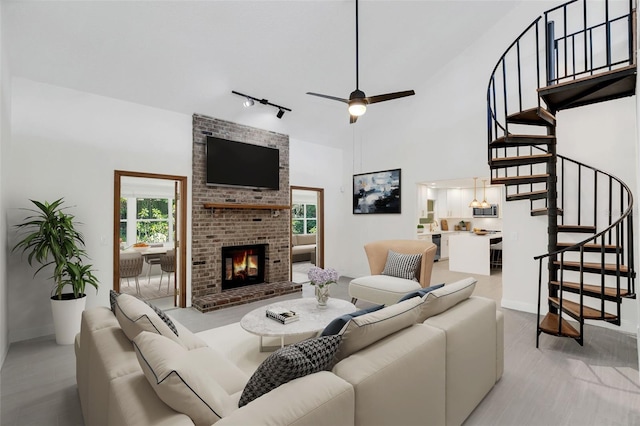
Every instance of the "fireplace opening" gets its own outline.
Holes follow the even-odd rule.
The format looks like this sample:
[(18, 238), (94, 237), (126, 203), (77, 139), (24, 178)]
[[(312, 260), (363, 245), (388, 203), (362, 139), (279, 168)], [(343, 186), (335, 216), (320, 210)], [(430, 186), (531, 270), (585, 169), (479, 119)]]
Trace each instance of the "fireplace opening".
[(259, 284), (264, 282), (266, 245), (262, 244), (260, 245), (250, 245), (222, 247), (222, 291), (226, 290), (254, 284)]

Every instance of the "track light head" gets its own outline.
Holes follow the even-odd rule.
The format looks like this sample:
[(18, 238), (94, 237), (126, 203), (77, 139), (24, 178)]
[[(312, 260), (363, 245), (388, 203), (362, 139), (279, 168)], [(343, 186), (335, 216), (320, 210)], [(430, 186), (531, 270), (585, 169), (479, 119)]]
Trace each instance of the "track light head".
[(282, 118), (285, 112), (283, 109), (279, 109), (277, 113), (277, 118), (280, 119)]
[(254, 105), (254, 100), (252, 98), (248, 97), (247, 97), (245, 101), (243, 103), (244, 107), (250, 107)]

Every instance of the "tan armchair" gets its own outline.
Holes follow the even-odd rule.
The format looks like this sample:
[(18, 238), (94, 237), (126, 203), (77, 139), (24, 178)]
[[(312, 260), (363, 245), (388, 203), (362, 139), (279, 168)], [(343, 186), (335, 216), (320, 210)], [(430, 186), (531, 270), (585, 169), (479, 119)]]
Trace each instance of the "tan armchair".
[[(367, 243), (364, 248), (368, 259), (371, 275), (352, 280), (349, 286), (349, 293), (354, 304), (358, 299), (387, 305), (395, 303), (406, 293), (430, 286), (433, 264), (437, 248), (433, 243), (420, 240), (383, 240)], [(421, 262), (416, 272), (417, 281), (382, 275), (386, 263), (389, 250), (404, 254), (422, 254)]]

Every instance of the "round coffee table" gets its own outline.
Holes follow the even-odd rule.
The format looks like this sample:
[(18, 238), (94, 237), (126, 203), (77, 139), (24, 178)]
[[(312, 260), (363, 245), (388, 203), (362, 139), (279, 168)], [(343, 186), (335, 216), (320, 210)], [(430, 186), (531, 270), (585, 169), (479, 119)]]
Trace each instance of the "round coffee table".
[[(319, 309), (316, 298), (304, 298), (278, 302), (258, 308), (248, 313), (241, 319), (240, 324), (243, 329), (253, 334), (260, 336), (260, 352), (275, 350), (279, 347), (264, 347), (263, 342), (263, 337), (280, 337), (280, 347), (284, 346), (285, 338), (289, 337), (310, 335), (324, 329), (336, 317), (356, 311), (356, 307), (351, 303), (340, 299), (330, 298), (327, 302), (327, 306)], [(287, 324), (282, 324), (266, 316), (266, 310), (272, 307), (282, 307), (298, 313), (300, 319)]]

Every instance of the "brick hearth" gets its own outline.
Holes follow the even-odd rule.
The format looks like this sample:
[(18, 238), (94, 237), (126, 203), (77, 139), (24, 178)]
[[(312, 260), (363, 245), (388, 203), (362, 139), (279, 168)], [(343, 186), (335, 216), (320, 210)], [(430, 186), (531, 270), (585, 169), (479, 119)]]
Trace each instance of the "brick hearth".
[(300, 292), (302, 291), (302, 285), (291, 282), (283, 282), (279, 283), (267, 283), (238, 288), (194, 299), (193, 306), (202, 312), (208, 312), (227, 307), (234, 306), (283, 295)]
[[(263, 207), (272, 205), (276, 207), (290, 205), (289, 174), (289, 136), (195, 114), (193, 118), (193, 171), (192, 194), (192, 263), (191, 296), (192, 306), (203, 312), (302, 291), (301, 285), (289, 282), (290, 264), (290, 212), (288, 208), (270, 210)], [(230, 140), (277, 148), (280, 153), (280, 190), (254, 189), (206, 185), (206, 136), (212, 136)], [(226, 246), (236, 246), (250, 244), (267, 244), (265, 263), (265, 283), (222, 291), (222, 266), (221, 247)], [(217, 205), (207, 209), (204, 204)], [(261, 208), (246, 208), (247, 205)], [(245, 208), (234, 208), (234, 204)]]

